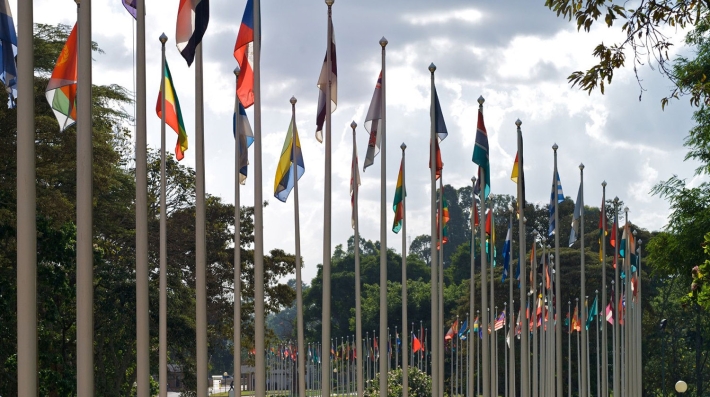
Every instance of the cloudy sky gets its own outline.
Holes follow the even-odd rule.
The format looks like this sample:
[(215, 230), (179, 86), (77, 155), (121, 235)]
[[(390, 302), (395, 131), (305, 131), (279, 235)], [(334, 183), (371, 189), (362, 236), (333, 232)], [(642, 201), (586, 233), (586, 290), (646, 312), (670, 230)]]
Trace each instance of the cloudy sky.
[[(670, 83), (649, 67), (640, 67), (645, 93), (639, 103), (640, 88), (630, 68), (617, 73), (605, 96), (595, 92), (591, 96), (570, 87), (565, 79), (571, 72), (591, 66), (593, 45), (620, 40), (618, 30), (596, 29), (590, 34), (577, 32), (576, 27), (547, 9), (542, 0), (480, 1), (369, 0), (337, 1), (332, 9), (338, 56), (338, 106), (333, 116), (333, 201), (332, 244), (345, 244), (352, 231), (350, 227), (349, 182), (352, 137), (349, 125), (353, 120), (362, 126), (380, 68), (380, 37), (387, 37), (387, 164), (388, 246), (400, 251), (401, 237), (389, 232), (393, 216), (390, 209), (403, 141), (407, 143), (408, 235), (413, 236), (430, 232), (428, 153), (430, 87), (428, 64), (435, 62), (437, 89), (450, 135), (442, 144), (445, 182), (459, 188), (468, 184), (476, 169), (471, 161), (476, 125), (477, 97), (486, 97), (484, 112), (491, 150), (493, 193), (514, 194), (516, 185), (508, 179), (516, 150), (514, 121), (520, 118), (525, 141), (525, 159), (528, 200), (542, 202), (548, 201), (553, 162), (552, 143), (559, 144), (559, 171), (565, 195), (575, 198), (580, 178), (578, 164), (585, 163), (585, 203), (598, 207), (601, 200), (601, 181), (608, 181), (607, 197), (617, 196), (629, 205), (633, 221), (654, 231), (665, 226), (669, 205), (648, 193), (653, 185), (676, 174), (695, 185), (694, 163), (684, 162), (682, 142), (692, 124), (692, 110), (684, 99), (661, 111), (659, 100), (670, 92)], [(265, 249), (279, 247), (294, 252), (293, 203), (281, 204), (272, 194), (275, 168), (290, 118), (290, 96), (298, 97), (297, 117), (306, 171), (300, 182), (301, 242), (305, 262), (304, 281), (310, 281), (322, 261), (324, 146), (314, 139), (318, 77), (326, 47), (327, 8), (323, 1), (271, 0), (262, 3), (262, 28), (263, 190), (270, 204), (265, 210)], [(209, 26), (203, 41), (205, 69), (206, 190), (228, 202), (234, 202), (234, 147), (231, 128), (235, 86), (233, 48), (246, 1), (212, 0)], [(148, 142), (153, 148), (160, 146), (159, 121), (153, 110), (160, 78), (160, 33), (168, 34), (167, 54), (191, 143), (183, 163), (194, 167), (194, 73), (176, 50), (174, 37), (178, 0), (147, 0)], [(93, 3), (93, 38), (106, 53), (95, 57), (93, 76), (95, 84), (117, 83), (133, 90), (133, 20), (118, 0)], [(362, 175), (360, 206), (361, 236), (373, 240), (379, 239), (379, 213), (380, 159)], [(72, 0), (35, 0), (35, 23), (74, 24), (77, 11)], [(242, 190), (242, 205), (252, 205), (254, 186), (251, 176)], [(366, 151), (367, 133), (359, 126), (357, 139), (361, 162)], [(684, 32), (667, 32), (680, 40)], [(168, 130), (169, 150), (175, 135)], [(18, 0), (9, 0), (15, 14)]]

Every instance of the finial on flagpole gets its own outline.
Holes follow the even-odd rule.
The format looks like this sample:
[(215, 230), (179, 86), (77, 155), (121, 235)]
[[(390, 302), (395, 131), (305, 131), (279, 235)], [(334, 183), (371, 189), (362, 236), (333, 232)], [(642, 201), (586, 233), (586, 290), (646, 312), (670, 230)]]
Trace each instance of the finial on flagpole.
[(478, 104), (479, 102), (479, 107), (482, 107), (484, 102), (485, 102), (485, 98), (481, 95), (477, 100)]
[(604, 189), (607, 185), (606, 181), (603, 181), (602, 183), (602, 187), (604, 187)]
[(471, 180), (474, 185), (475, 185), (477, 178), (474, 176), (472, 176)]
[(615, 197), (613, 201), (614, 201), (614, 204), (618, 204), (619, 200), (618, 196), (616, 197)]
[(334, 0), (325, 0), (325, 4), (326, 3), (328, 7), (330, 7), (334, 4)]
[(379, 44), (384, 48), (388, 43), (388, 41), (384, 36), (380, 39)]
[(293, 105), (295, 105), (297, 101), (298, 100), (294, 97), (296, 96), (292, 96), (290, 100), (290, 103)]
[[(162, 33), (159, 38), (160, 42), (164, 45), (167, 42), (168, 38), (165, 34), (166, 33)], [(77, 2), (78, 4), (78, 1)]]
[(556, 151), (558, 150), (558, 146), (555, 142), (552, 147), (553, 150)]
[(357, 126), (357, 123), (354, 121), (352, 121), (350, 125), (353, 130), (355, 130)]
[(240, 69), (239, 66), (236, 66), (233, 72), (235, 75), (236, 76), (238, 77), (240, 73)]
[(400, 146), (400, 147), (402, 150), (403, 152), (407, 147), (407, 145), (403, 142)]
[(433, 74), (436, 70), (436, 65), (432, 62), (429, 66), (428, 68), (431, 73)]
[(629, 211), (629, 207), (625, 207), (624, 210), (624, 212), (628, 213)]
[(579, 168), (580, 170), (584, 170), (585, 167), (583, 163), (580, 163)]
[(515, 122), (515, 124), (519, 129), (520, 127), (522, 123), (523, 122), (519, 119), (518, 118)]

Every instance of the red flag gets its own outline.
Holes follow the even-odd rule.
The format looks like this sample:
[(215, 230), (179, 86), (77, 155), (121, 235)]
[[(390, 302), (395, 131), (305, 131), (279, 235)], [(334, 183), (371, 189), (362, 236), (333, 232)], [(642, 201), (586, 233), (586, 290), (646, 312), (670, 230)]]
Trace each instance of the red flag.
[[(441, 175), (443, 168), (443, 164), (441, 156), (441, 153), (439, 145), (439, 140), (435, 138), (435, 144), (436, 166), (436, 179), (438, 180), (441, 176)], [(431, 159), (430, 157), (429, 164), (429, 168), (431, 168)], [(431, 157), (431, 152), (430, 155)]]
[(413, 337), (412, 346), (412, 350), (413, 352), (417, 352), (421, 350), (423, 350), (422, 345), (419, 339), (418, 339), (415, 334)]

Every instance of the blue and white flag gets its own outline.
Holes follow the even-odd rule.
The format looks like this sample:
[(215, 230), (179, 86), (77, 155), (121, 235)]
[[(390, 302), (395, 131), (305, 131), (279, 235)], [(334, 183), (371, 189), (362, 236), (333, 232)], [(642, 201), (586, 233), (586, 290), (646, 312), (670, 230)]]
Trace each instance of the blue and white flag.
[(240, 172), (239, 178), (240, 184), (244, 185), (247, 177), (247, 171), (249, 162), (248, 157), (248, 149), (254, 141), (254, 135), (244, 108), (237, 97), (235, 101), (235, 107), (233, 117), (233, 135), (236, 137), (237, 126), (239, 126), (240, 132), (239, 152), (240, 158), (240, 162), (239, 166)]
[(14, 108), (17, 95), (17, 71), (15, 58), (17, 54), (17, 38), (11, 11), (7, 0), (0, 0), (0, 80), (8, 90), (9, 95), (8, 108)]
[(575, 243), (577, 239), (581, 213), (581, 209), (583, 205), (582, 196), (582, 185), (581, 182), (579, 188), (574, 210), (572, 225), (569, 242), (570, 247)]
[(564, 196), (560, 179), (558, 171), (555, 171), (551, 188), (551, 196), (549, 210), (549, 226), (548, 235), (551, 236), (556, 232), (556, 228), (554, 216), (555, 216), (555, 189), (557, 193), (557, 202), (560, 203), (564, 201)]
[(509, 275), (509, 271), (511, 258), (511, 253), (512, 255), (511, 248), (512, 224), (509, 224), (509, 226), (504, 244), (503, 251), (503, 259), (504, 259), (502, 275), (502, 282), (504, 283), (506, 279)]

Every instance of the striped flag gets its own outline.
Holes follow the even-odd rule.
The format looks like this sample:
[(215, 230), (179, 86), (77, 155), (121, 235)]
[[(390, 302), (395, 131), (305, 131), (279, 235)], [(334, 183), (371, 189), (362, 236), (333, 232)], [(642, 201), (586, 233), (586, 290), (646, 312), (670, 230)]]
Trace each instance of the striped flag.
[(505, 325), (506, 318), (505, 311), (502, 311), (497, 319), (495, 320), (494, 325), (494, 330), (496, 331), (502, 329)]
[[(184, 157), (184, 153), (188, 148), (188, 139), (183, 120), (179, 101), (174, 86), (170, 71), (166, 60), (164, 67), (165, 93), (166, 116), (165, 114), (166, 123), (178, 134), (178, 138), (175, 149), (176, 160), (181, 161)], [(163, 94), (161, 90), (158, 96), (156, 107), (157, 116), (162, 118), (162, 98)]]
[[(274, 196), (281, 201), (285, 203), (294, 186), (295, 178), (300, 179), (305, 170), (298, 133), (295, 121), (295, 117), (292, 117), (279, 161), (277, 167), (274, 185)], [(295, 151), (295, 160), (293, 157), (293, 149), (294, 141), (296, 146)], [(293, 166), (294, 160), (296, 164), (295, 171)], [(298, 173), (294, 176), (294, 172)]]
[(15, 59), (17, 52), (17, 38), (11, 10), (7, 0), (0, 0), (0, 71), (0, 80), (8, 90), (9, 94), (8, 108), (15, 108), (15, 99), (17, 96), (17, 71)]
[(393, 205), (393, 210), (395, 214), (392, 231), (397, 234), (401, 229), (403, 224), (404, 212), (404, 206), (403, 200), (406, 195), (406, 191), (404, 187), (403, 171), (404, 169), (404, 159), (402, 159), (396, 185), (395, 194)]
[(481, 104), (478, 111), (477, 132), (476, 131), (475, 145), (472, 158), (473, 162), (483, 169), (479, 170), (479, 174), (482, 172), (485, 179), (484, 195), (486, 199), (490, 193), (490, 182), (491, 176), (490, 172), (489, 149), (489, 145), (487, 133), (484, 122), (482, 106)]
[[(434, 114), (434, 124), (437, 137), (434, 143), (435, 147), (434, 149), (436, 158), (436, 179), (438, 180), (441, 176), (443, 168), (443, 163), (441, 157), (441, 153), (439, 144), (448, 136), (447, 128), (445, 123), (436, 88), (434, 88), (435, 105)], [(429, 168), (431, 168), (432, 164), (431, 154), (430, 153)]]
[(379, 154), (381, 137), (378, 133), (379, 127), (382, 120), (381, 110), (381, 101), (382, 97), (381, 92), (382, 76), (382, 72), (380, 72), (367, 114), (365, 122), (365, 128), (369, 134), (368, 146), (364, 162), (363, 171), (374, 163), (374, 158)]
[(444, 338), (445, 340), (449, 340), (453, 339), (456, 335), (458, 331), (459, 326), (458, 325), (458, 320), (455, 320), (455, 321), (450, 328), (446, 334)]
[(235, 106), (233, 118), (233, 133), (236, 138), (237, 125), (240, 127), (240, 141), (239, 145), (240, 163), (240, 176), (239, 178), (240, 184), (244, 185), (247, 178), (247, 171), (249, 162), (248, 155), (248, 149), (254, 141), (254, 135), (244, 108), (237, 97), (235, 100)]
[(77, 65), (78, 60), (77, 55), (77, 24), (75, 24), (58, 58), (46, 89), (46, 97), (59, 124), (60, 131), (64, 131), (67, 128), (76, 123), (76, 103), (77, 81), (78, 70)]
[[(521, 203), (518, 204), (519, 208), (522, 204), (522, 208), (525, 209), (525, 182), (524, 171), (519, 165), (519, 159), (520, 153), (516, 153), (516, 155), (512, 171), (511, 172), (511, 180), (515, 183), (522, 183), (522, 192)], [(521, 151), (522, 149), (522, 137), (521, 139)], [(517, 211), (520, 212), (520, 210)]]
[(209, 0), (180, 0), (177, 18), (176, 29), (176, 45), (181, 54), (189, 66), (193, 63), (197, 46), (200, 44), (209, 22)]
[(510, 223), (506, 236), (503, 249), (503, 259), (504, 259), (502, 275), (502, 282), (506, 282), (505, 281), (509, 274), (509, 270), (511, 257), (512, 253), (511, 249), (512, 247), (511, 243), (512, 233), (512, 223)]
[(242, 105), (247, 108), (253, 105), (254, 101), (254, 95), (253, 91), (254, 87), (253, 55), (254, 23), (253, 0), (247, 0), (241, 24), (239, 30), (234, 49), (234, 56), (240, 68), (240, 72), (237, 81), (237, 95)]
[(554, 218), (555, 212), (555, 190), (556, 192), (557, 202), (560, 203), (564, 201), (564, 196), (561, 183), (559, 176), (559, 174), (556, 170), (553, 176), (553, 180), (551, 190), (551, 196), (549, 210), (549, 226), (548, 235), (551, 236), (556, 232), (556, 227)]
[[(441, 177), (443, 169), (443, 163), (440, 150), (439, 139), (435, 139), (435, 145), (436, 167), (436, 180), (437, 180)], [(430, 157), (429, 163), (429, 167), (431, 170), (431, 159)]]
[(438, 237), (438, 230), (439, 218), (443, 219), (442, 220), (442, 238), (438, 238), (437, 239), (437, 250), (440, 249), (440, 245), (439, 240), (443, 244), (448, 243), (448, 223), (450, 219), (449, 213), (448, 202), (443, 194), (443, 199), (441, 207), (442, 209), (441, 216), (439, 216), (438, 211), (438, 198), (437, 201), (437, 237)]
[(328, 28), (332, 39), (330, 51), (331, 53), (331, 70), (328, 74), (327, 65), (327, 51), (317, 85), (319, 89), (319, 93), (316, 125), (317, 123), (316, 134), (316, 138), (319, 142), (323, 142), (323, 130), (326, 114), (326, 92), (329, 80), (331, 82), (330, 86), (331, 114), (337, 109), (337, 63), (335, 37), (332, 23), (332, 19), (329, 18), (329, 24)]

